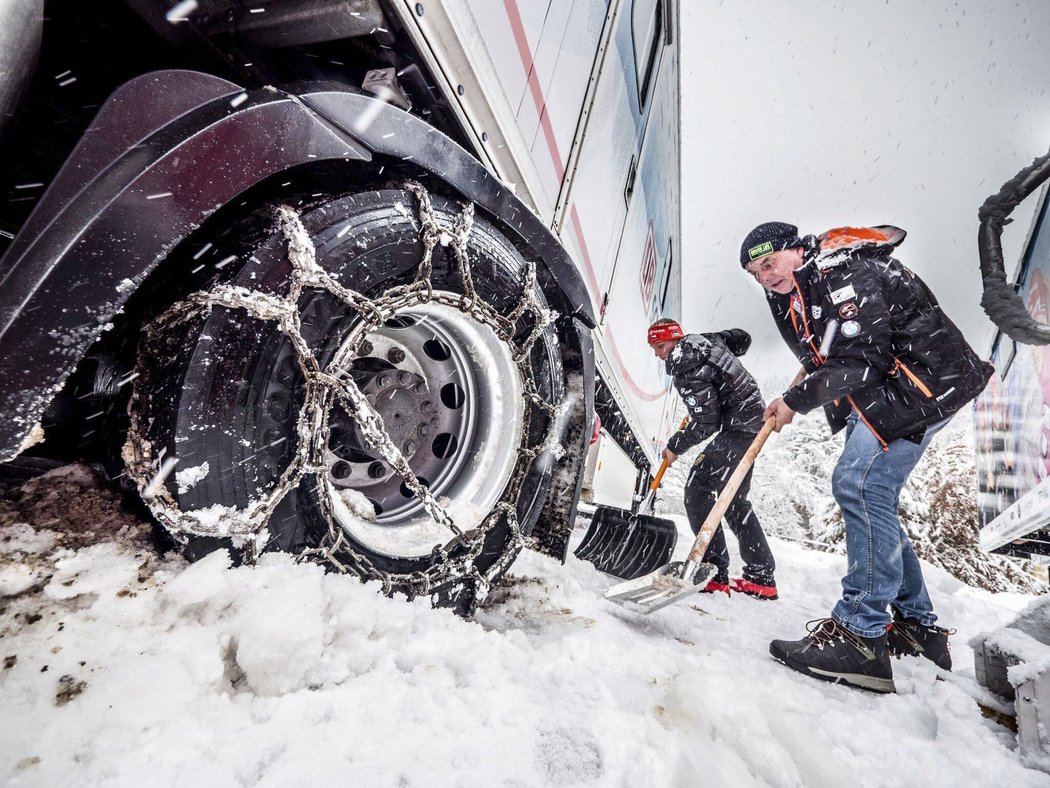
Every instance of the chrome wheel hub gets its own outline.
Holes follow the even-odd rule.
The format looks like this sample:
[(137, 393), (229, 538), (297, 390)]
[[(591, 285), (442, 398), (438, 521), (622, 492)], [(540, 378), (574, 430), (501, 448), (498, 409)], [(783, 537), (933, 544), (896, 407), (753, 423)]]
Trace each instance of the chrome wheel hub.
[[(397, 316), (368, 334), (348, 372), (383, 421), (386, 433), (401, 452), (418, 478), (450, 513), (461, 531), (478, 526), (500, 497), (514, 470), (523, 429), (523, 384), (507, 344), (488, 327), (450, 305), (433, 301), (401, 311)], [(424, 511), (421, 502), (363, 438), (353, 418), (337, 405), (329, 416), (330, 433), (323, 482), (337, 525), (356, 541), (377, 552), (396, 557), (417, 557), (430, 554), (435, 546), (447, 544), (453, 536)]]

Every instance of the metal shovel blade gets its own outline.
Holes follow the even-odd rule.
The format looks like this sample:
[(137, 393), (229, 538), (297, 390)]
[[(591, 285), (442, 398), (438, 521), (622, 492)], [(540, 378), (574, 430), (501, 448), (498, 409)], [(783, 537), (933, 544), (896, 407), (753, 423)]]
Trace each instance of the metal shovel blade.
[(637, 578), (651, 572), (667, 562), (673, 552), (677, 539), (677, 529), (673, 521), (646, 515), (633, 515), (628, 511), (599, 505), (593, 514), (590, 527), (575, 554), (581, 559), (593, 563), (600, 571), (625, 579)]
[(693, 577), (688, 579), (682, 577), (684, 562), (672, 562), (647, 575), (615, 585), (606, 590), (604, 597), (636, 612), (647, 614), (667, 606), (687, 596), (700, 592), (717, 572), (716, 566), (709, 563), (699, 563)]

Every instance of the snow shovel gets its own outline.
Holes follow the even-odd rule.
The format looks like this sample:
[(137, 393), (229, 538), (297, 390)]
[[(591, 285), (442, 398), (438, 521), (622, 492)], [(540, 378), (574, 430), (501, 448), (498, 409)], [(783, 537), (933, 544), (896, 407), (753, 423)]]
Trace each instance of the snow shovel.
[[(669, 560), (677, 542), (677, 529), (673, 521), (651, 516), (657, 490), (668, 467), (665, 459), (661, 464), (649, 487), (649, 492), (639, 507), (637, 514), (613, 507), (600, 506), (595, 509), (588, 531), (575, 553), (578, 558), (591, 562), (602, 572), (624, 579), (634, 579), (649, 573)], [(684, 419), (679, 430), (689, 422)]]
[(775, 418), (770, 416), (730, 477), (700, 529), (685, 562), (672, 562), (645, 576), (612, 586), (604, 594), (606, 598), (640, 613), (649, 613), (671, 604), (684, 597), (701, 591), (716, 573), (717, 569), (713, 564), (700, 563), (708, 545), (724, 514), (766, 440), (775, 426)]
[[(649, 574), (611, 587), (604, 594), (606, 598), (641, 613), (649, 613), (669, 605), (682, 598), (701, 591), (717, 572), (716, 566), (700, 563), (708, 545), (724, 514), (767, 439), (775, 427), (775, 417), (770, 416), (758, 434), (730, 477), (698, 532), (686, 561), (672, 562)], [(802, 368), (789, 386), (797, 385), (806, 377), (806, 371)]]

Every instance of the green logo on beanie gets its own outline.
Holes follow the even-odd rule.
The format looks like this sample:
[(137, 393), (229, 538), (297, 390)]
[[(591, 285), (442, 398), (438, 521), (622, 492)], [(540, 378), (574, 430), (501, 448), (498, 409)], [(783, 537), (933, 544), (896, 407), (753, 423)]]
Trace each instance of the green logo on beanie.
[(768, 241), (748, 249), (749, 259), (753, 261), (755, 259), (774, 252), (772, 242)]

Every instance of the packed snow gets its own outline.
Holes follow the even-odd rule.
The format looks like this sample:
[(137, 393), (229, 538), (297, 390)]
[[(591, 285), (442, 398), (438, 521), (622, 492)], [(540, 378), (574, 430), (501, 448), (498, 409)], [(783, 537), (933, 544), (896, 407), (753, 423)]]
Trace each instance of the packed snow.
[[(1014, 733), (982, 715), (979, 705), (1006, 710), (975, 682), (970, 638), (1008, 622), (1033, 597), (973, 589), (933, 565), (924, 567), (943, 624), (954, 627), (954, 673), (944, 675), (926, 660), (894, 661), (897, 695), (880, 696), (804, 678), (769, 658), (769, 639), (802, 636), (806, 620), (824, 616), (837, 595), (844, 557), (774, 537), (781, 600), (697, 595), (645, 617), (605, 601), (601, 593), (615, 581), (570, 555), (565, 564), (527, 550), (472, 620), (431, 608), (429, 601), (384, 598), (377, 583), (364, 584), (282, 554), (267, 554), (256, 567), (234, 566), (224, 551), (190, 565), (173, 554), (158, 556), (142, 528), (117, 522), (111, 535), (60, 532), (21, 523), (8, 512), (0, 532), (0, 632), (3, 636), (0, 678), (0, 782), (11, 785), (277, 785), (476, 786), (589, 785), (868, 786), (1009, 784), (1013, 787), (1046, 785), (1050, 778), (1021, 764)], [(679, 517), (679, 557), (692, 540)], [(53, 527), (68, 528), (60, 512)]]
[(177, 471), (175, 477), (179, 495), (184, 494), (208, 476), (210, 469), (210, 465), (206, 460), (204, 463)]

